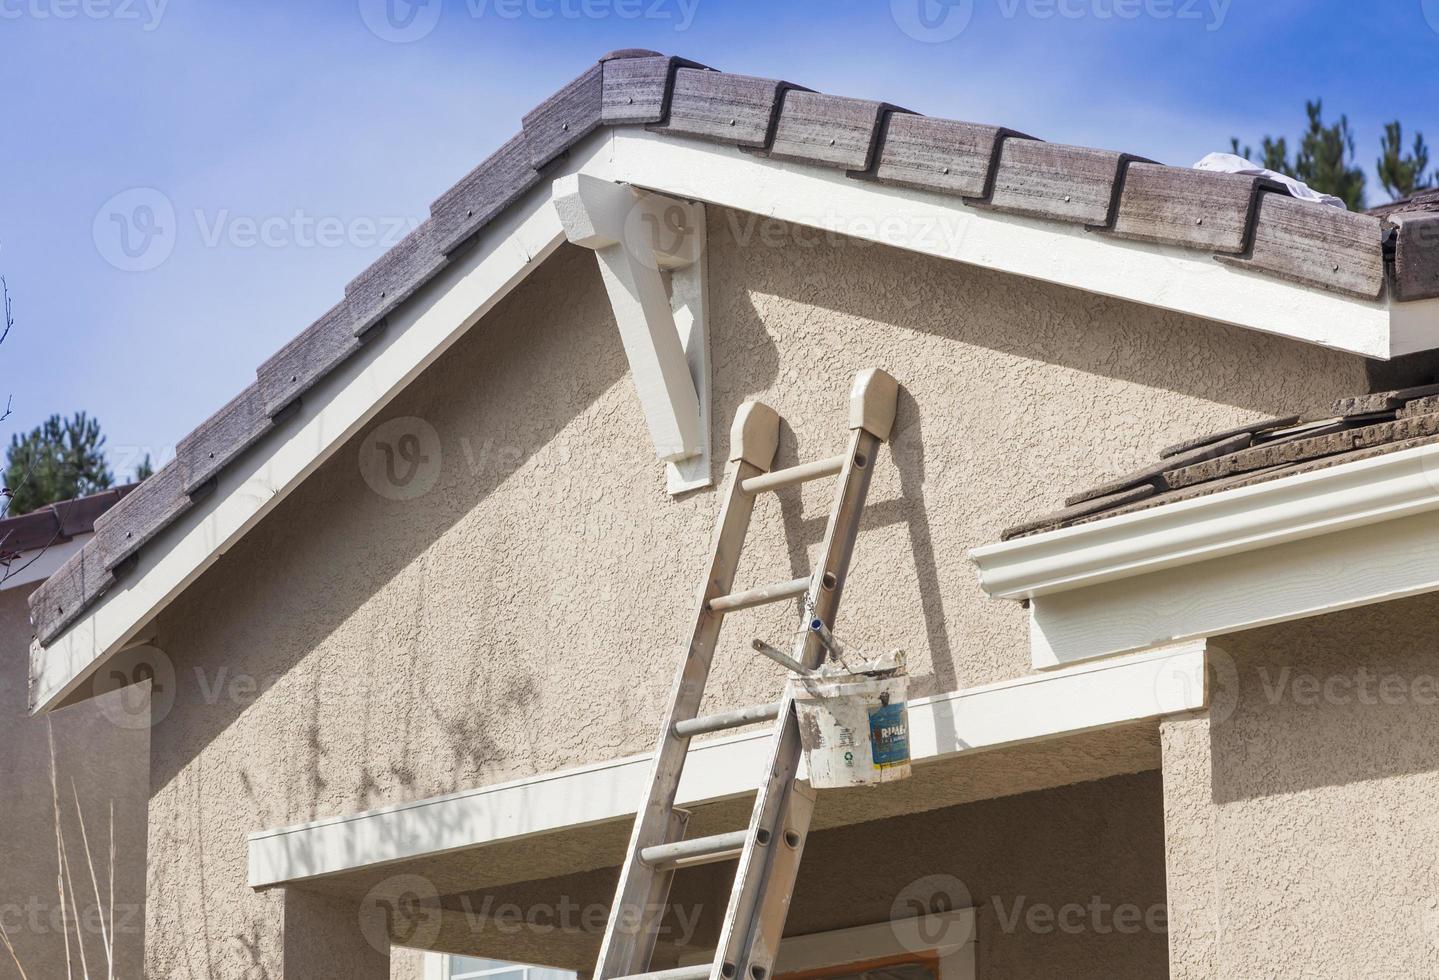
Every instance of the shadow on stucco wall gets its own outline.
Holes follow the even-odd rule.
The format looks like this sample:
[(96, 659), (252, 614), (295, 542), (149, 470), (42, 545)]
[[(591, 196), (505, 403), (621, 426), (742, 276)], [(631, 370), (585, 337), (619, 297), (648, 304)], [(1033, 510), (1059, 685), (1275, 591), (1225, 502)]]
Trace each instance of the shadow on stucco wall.
[(1210, 729), (1213, 801), (1223, 803), (1276, 797), (1327, 787), (1347, 787), (1362, 797), (1370, 785), (1376, 810), (1383, 810), (1387, 778), (1423, 775), (1431, 793), (1439, 783), (1439, 606), (1439, 594), (1427, 594), (1245, 632), (1212, 640), (1210, 657), (1215, 680)]

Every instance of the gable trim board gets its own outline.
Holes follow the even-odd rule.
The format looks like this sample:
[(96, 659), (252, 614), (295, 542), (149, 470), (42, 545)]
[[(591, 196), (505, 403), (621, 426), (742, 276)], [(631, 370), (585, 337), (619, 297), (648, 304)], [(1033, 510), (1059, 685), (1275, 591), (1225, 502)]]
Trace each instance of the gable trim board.
[[(370, 811), (253, 833), (249, 839), (249, 884), (264, 888), (450, 851), (631, 817), (648, 778), (653, 753), (647, 753)], [(1204, 643), (1200, 642), (909, 701), (911, 756), (917, 762), (933, 762), (958, 755), (1095, 730), (1195, 710), (1207, 704)], [(693, 744), (677, 795), (678, 805), (697, 805), (752, 794), (764, 769), (772, 730), (768, 728)]]
[(978, 548), (970, 552), (984, 590), (991, 597), (1030, 600), (1032, 664), (1044, 669), (1181, 640), (1206, 637), (1439, 590), (1439, 444), (1430, 444)]
[[(1044, 153), (1003, 151), (1012, 134), (968, 135), (937, 157), (913, 158), (914, 146), (872, 144), (900, 126), (866, 129), (870, 115), (844, 100), (804, 102), (805, 112), (834, 111), (829, 126), (867, 132), (875, 175), (857, 175), (830, 161), (823, 134), (808, 117), (786, 121), (784, 94), (744, 91), (742, 98), (774, 101), (786, 143), (781, 159), (713, 140), (675, 137), (693, 107), (656, 100), (654, 112), (671, 112), (664, 126), (606, 128), (543, 158), (541, 175), (519, 136), (437, 202), (431, 220), (354, 281), (344, 302), (261, 368), (257, 383), (183, 441), (178, 458), (108, 514), (93, 541), (32, 595), (32, 708), (51, 708), (172, 599), (564, 240), (549, 181), (578, 173), (817, 229), (1383, 359), (1439, 344), (1439, 298), (1400, 302), (1392, 291), (1368, 300), (1213, 261), (1213, 252), (1157, 242), (1181, 239), (1153, 229), (1139, 242), (1053, 214), (1042, 218), (1036, 198), (1094, 178), (1097, 156), (1047, 144)], [(993, 155), (986, 208), (917, 174), (950, 170), (976, 145)], [(1126, 215), (1123, 160), (1116, 157), (1110, 177), (1120, 220)], [(638, 86), (650, 57), (638, 56), (624, 77)], [(556, 129), (541, 121), (550, 108), (526, 118), (526, 132)], [(1302, 221), (1287, 231), (1291, 243), (1309, 227)], [(803, 164), (803, 147), (817, 140), (816, 156)], [(724, 91), (722, 72), (704, 78)]]

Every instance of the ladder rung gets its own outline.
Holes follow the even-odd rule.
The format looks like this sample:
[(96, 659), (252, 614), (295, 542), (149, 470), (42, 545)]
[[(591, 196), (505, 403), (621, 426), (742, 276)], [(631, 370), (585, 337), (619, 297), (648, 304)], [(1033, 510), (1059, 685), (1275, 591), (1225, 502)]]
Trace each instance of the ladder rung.
[(811, 584), (811, 578), (807, 576), (785, 582), (773, 584), (713, 598), (706, 604), (712, 612), (729, 612), (780, 601), (806, 594)]
[(727, 833), (651, 846), (643, 849), (640, 855), (642, 861), (656, 869), (663, 870), (718, 862), (737, 856), (745, 844), (747, 829)]
[(837, 474), (841, 471), (847, 458), (844, 454), (826, 459), (811, 462), (749, 478), (742, 482), (741, 488), (744, 493), (752, 495)]
[(626, 977), (618, 978), (618, 980), (707, 980), (713, 967), (713, 963), (702, 963), (665, 970), (635, 974)]
[(731, 711), (677, 722), (673, 727), (674, 735), (683, 738), (733, 728), (759, 721), (765, 721), (777, 718), (781, 707), (780, 701), (767, 704), (747, 707)]

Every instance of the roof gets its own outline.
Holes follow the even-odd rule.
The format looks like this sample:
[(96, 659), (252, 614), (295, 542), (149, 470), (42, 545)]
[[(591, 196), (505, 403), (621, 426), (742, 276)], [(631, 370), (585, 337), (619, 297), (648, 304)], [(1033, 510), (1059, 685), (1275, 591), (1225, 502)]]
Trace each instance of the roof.
[(1331, 415), (1320, 417), (1293, 416), (1264, 419), (1164, 448), (1154, 464), (1067, 497), (1064, 508), (1008, 529), (1000, 535), (1005, 540), (1081, 524), (1354, 461), (1439, 441), (1439, 383), (1341, 398), (1331, 406)]
[(67, 541), (76, 536), (93, 531), (96, 520), (138, 485), (126, 484), (78, 498), (52, 503), (27, 513), (0, 520), (0, 564), (7, 563), (20, 553), (41, 549)]
[(1367, 214), (1383, 218), (1391, 218), (1396, 215), (1405, 214), (1439, 213), (1439, 189), (1429, 189), (1419, 191), (1411, 195), (1367, 210)]
[(642, 126), (658, 134), (724, 143), (775, 159), (842, 171), (852, 178), (956, 197), (975, 207), (1088, 228), (1098, 234), (1208, 253), (1221, 262), (1309, 287), (1367, 300), (1420, 300), (1439, 296), (1439, 216), (1395, 226), (1382, 218), (1301, 202), (1261, 178), (1162, 166), (1131, 154), (1048, 143), (1005, 128), (927, 117), (881, 102), (821, 94), (791, 83), (715, 71), (691, 61), (642, 49), (612, 52), (523, 117), (522, 130), (432, 204), (430, 217), (350, 283), (338, 303), (258, 368), (255, 382), (177, 444), (176, 457), (95, 523), (95, 536), (31, 597), (31, 620), (42, 646), (60, 635), (116, 583), (138, 551), (193, 505), (225, 467), (271, 432), (290, 407), (385, 328), (386, 318), (485, 234), (486, 227), (545, 178), (570, 149), (601, 127)]

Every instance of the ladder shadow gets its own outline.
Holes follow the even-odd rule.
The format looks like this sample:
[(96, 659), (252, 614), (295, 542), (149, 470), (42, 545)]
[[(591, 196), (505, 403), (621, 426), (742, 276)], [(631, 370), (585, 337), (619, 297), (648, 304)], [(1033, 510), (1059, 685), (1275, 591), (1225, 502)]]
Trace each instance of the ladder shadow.
[[(859, 531), (900, 524), (906, 524), (918, 583), (920, 604), (932, 661), (936, 691), (958, 690), (958, 680), (924, 494), (925, 470), (921, 412), (918, 404), (901, 383), (894, 430), (885, 457), (897, 468), (901, 496), (880, 501), (867, 501)], [(828, 501), (825, 510), (807, 517), (804, 513), (800, 486), (777, 491), (792, 578), (811, 573), (807, 547), (822, 540), (828, 521)], [(782, 422), (780, 449), (774, 468), (793, 466), (798, 462), (796, 439), (787, 422)]]

